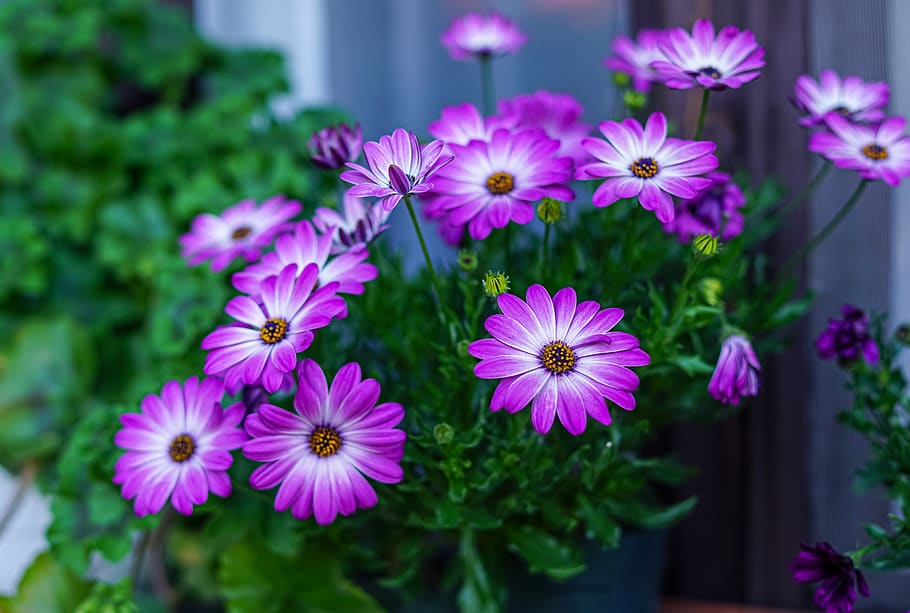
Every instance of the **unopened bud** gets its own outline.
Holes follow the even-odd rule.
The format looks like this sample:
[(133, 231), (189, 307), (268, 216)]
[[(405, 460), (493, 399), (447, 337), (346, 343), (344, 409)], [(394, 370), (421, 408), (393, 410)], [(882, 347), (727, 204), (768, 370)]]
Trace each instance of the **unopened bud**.
[(455, 433), (453, 428), (447, 423), (443, 422), (434, 426), (433, 434), (438, 445), (445, 445), (451, 443), (454, 438)]
[(475, 251), (468, 249), (462, 249), (458, 251), (458, 264), (461, 269), (467, 272), (471, 272), (475, 271), (478, 265), (478, 256)]
[(502, 294), (506, 293), (509, 289), (509, 277), (502, 272), (495, 271), (488, 271), (483, 278), (482, 283), (485, 294), (491, 298), (495, 298)]
[(713, 257), (717, 252), (719, 247), (719, 243), (717, 238), (709, 234), (700, 234), (693, 239), (692, 243), (694, 250), (698, 253), (707, 257)]
[(624, 72), (614, 72), (612, 75), (612, 79), (614, 84), (619, 87), (625, 87), (629, 85), (631, 80), (629, 75)]
[(470, 345), (470, 341), (464, 339), (457, 342), (456, 349), (457, 354), (462, 360), (470, 357), (469, 349)]
[(711, 306), (715, 306), (720, 303), (724, 288), (722, 283), (718, 278), (709, 277), (700, 281), (699, 288), (706, 303)]
[(643, 93), (632, 90), (627, 90), (623, 96), (623, 102), (626, 107), (631, 110), (638, 110), (644, 107), (647, 101), (646, 97)]
[(539, 219), (545, 223), (555, 223), (561, 218), (562, 210), (562, 202), (549, 197), (544, 197), (540, 202), (537, 208), (537, 214)]

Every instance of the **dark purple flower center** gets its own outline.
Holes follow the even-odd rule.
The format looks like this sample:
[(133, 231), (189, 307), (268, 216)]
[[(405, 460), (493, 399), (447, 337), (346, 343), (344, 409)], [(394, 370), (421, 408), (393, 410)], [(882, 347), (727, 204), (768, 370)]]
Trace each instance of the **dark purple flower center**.
[(839, 106), (832, 109), (832, 112), (836, 113), (844, 117), (848, 117), (851, 115), (851, 111), (847, 107), (843, 106)]
[(546, 369), (555, 374), (563, 374), (573, 369), (577, 361), (575, 352), (567, 344), (562, 341), (555, 341), (546, 345), (541, 351), (540, 357), (542, 364)]
[(657, 162), (650, 157), (642, 157), (631, 164), (630, 169), (634, 175), (640, 178), (650, 178), (658, 174), (659, 168)]
[(184, 462), (191, 458), (195, 450), (195, 444), (192, 438), (187, 434), (181, 434), (173, 440), (169, 448), (169, 454), (172, 459), (177, 462)]
[(879, 160), (888, 159), (888, 149), (875, 143), (873, 143), (862, 147), (862, 152), (867, 158), (878, 161)]
[(716, 68), (712, 66), (707, 66), (699, 69), (698, 72), (699, 74), (714, 79), (720, 79), (721, 75), (720, 71)]
[(287, 330), (287, 322), (281, 318), (269, 318), (260, 329), (260, 336), (263, 341), (268, 344), (273, 344), (278, 342), (285, 337)]
[(309, 442), (309, 446), (312, 451), (320, 457), (328, 457), (337, 453), (342, 445), (342, 439), (339, 433), (335, 429), (325, 426), (321, 426), (316, 428), (310, 436)]
[(242, 226), (237, 228), (233, 231), (231, 236), (234, 241), (239, 240), (247, 236), (251, 233), (252, 229), (250, 226)]
[(486, 187), (491, 194), (499, 195), (506, 194), (512, 191), (514, 187), (514, 177), (509, 173), (500, 171), (494, 173), (489, 176), (486, 182)]

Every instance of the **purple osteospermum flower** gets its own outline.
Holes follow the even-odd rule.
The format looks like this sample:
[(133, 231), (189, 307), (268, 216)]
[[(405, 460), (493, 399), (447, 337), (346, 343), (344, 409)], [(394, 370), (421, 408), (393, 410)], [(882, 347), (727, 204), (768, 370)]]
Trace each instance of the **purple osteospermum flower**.
[[(444, 108), (441, 113), (441, 118), (430, 123), (427, 131), (436, 138), (441, 140), (447, 145), (453, 144), (466, 145), (472, 140), (488, 140), (494, 131), (499, 128), (508, 128), (515, 127), (515, 118), (498, 116), (484, 118), (480, 112), (473, 104), (465, 103)], [(451, 152), (446, 148), (447, 153)]]
[(707, 141), (688, 141), (666, 137), (667, 131), (666, 117), (661, 113), (654, 113), (648, 119), (644, 130), (635, 119), (626, 119), (621, 123), (606, 121), (598, 126), (606, 140), (585, 137), (581, 144), (597, 161), (583, 165), (575, 172), (578, 179), (608, 179), (594, 192), (593, 203), (599, 207), (607, 206), (622, 198), (637, 197), (644, 208), (653, 211), (662, 223), (673, 221), (675, 213), (671, 195), (688, 199), (695, 198), (699, 191), (712, 185), (710, 178), (694, 176), (715, 170), (719, 162), (713, 154), (715, 143)]
[(850, 76), (841, 79), (834, 70), (823, 70), (817, 83), (810, 75), (802, 75), (796, 80), (794, 103), (798, 109), (808, 115), (798, 120), (802, 126), (811, 127), (823, 125), (829, 114), (837, 114), (856, 122), (871, 122), (880, 120), (885, 116), (883, 110), (888, 104), (890, 93), (887, 83), (881, 82), (866, 83), (858, 77)]
[(725, 404), (737, 405), (742, 397), (753, 396), (757, 395), (759, 387), (759, 375), (761, 368), (757, 357), (749, 341), (741, 335), (731, 335), (724, 340), (715, 370), (708, 385), (708, 391), (716, 399)]
[(667, 86), (676, 89), (686, 89), (698, 86), (712, 90), (720, 90), (728, 88), (738, 88), (759, 76), (759, 69), (764, 66), (764, 49), (758, 46), (753, 33), (747, 30), (741, 31), (736, 26), (725, 26), (716, 36), (713, 24), (708, 20), (699, 20), (694, 24), (692, 34), (680, 28), (669, 30), (658, 44), (667, 59), (654, 61), (652, 65)]
[(329, 126), (313, 134), (307, 144), (307, 149), (313, 162), (317, 167), (328, 170), (342, 169), (346, 163), (354, 161), (358, 156), (363, 145), (362, 130), (359, 123), (353, 127), (343, 123), (336, 126)]
[(331, 254), (337, 254), (344, 253), (357, 246), (366, 246), (389, 227), (386, 223), (390, 213), (380, 205), (374, 205), (345, 193), (343, 197), (343, 204), (344, 216), (340, 215), (336, 210), (321, 207), (317, 208), (312, 220), (314, 226), (322, 233), (326, 233), (332, 236)]
[(253, 438), (244, 445), (243, 452), (248, 459), (266, 463), (251, 474), (250, 482), (255, 489), (268, 489), (280, 485), (273, 506), (278, 511), (290, 510), (295, 519), (304, 519), (314, 514), (318, 524), (332, 524), (338, 513), (347, 517), (358, 508), (368, 508), (377, 504), (377, 495), (364, 476), (387, 484), (399, 483), (403, 477), (400, 461), (403, 455), (406, 432), (395, 427), (404, 417), (404, 408), (398, 403), (376, 404), (380, 394), (380, 385), (373, 379), (362, 380), (359, 364), (350, 363), (342, 367), (329, 387), (322, 369), (313, 360), (304, 360), (298, 370), (299, 386), (294, 401), (295, 413), (267, 404), (261, 405), (257, 414), (246, 417), (245, 428)]
[(744, 221), (743, 215), (740, 209), (745, 206), (745, 198), (741, 190), (733, 181), (730, 174), (719, 172), (712, 172), (706, 176), (711, 180), (711, 185), (697, 194), (694, 198), (683, 200), (676, 203), (674, 220), (664, 225), (664, 231), (677, 234), (680, 242), (690, 242), (696, 235), (709, 234), (725, 241), (736, 237), (742, 232)]
[(122, 486), (122, 496), (127, 500), (135, 498), (134, 509), (137, 516), (159, 513), (169, 497), (174, 508), (183, 515), (191, 515), (194, 505), (204, 504), (210, 492), (225, 498), (231, 491), (231, 483), (227, 471), (233, 460), (230, 451), (241, 447), (248, 437), (238, 426), (246, 413), (243, 403), (236, 403), (222, 411), (223, 382), (210, 378), (200, 381), (194, 376), (182, 385), (177, 381), (166, 382), (160, 396), (149, 394), (141, 402), (141, 412), (121, 415), (122, 428), (114, 437), (115, 444), (127, 450), (116, 463), (113, 482)]
[(633, 392), (639, 385), (638, 376), (627, 367), (648, 365), (651, 359), (639, 346), (639, 340), (631, 334), (609, 331), (623, 318), (624, 310), (616, 308), (600, 309), (600, 305), (592, 300), (577, 304), (576, 293), (572, 287), (563, 288), (552, 298), (542, 285), (533, 285), (528, 288), (525, 301), (511, 294), (501, 294), (497, 299), (501, 313), (488, 317), (484, 327), (494, 338), (477, 340), (469, 345), (469, 354), (482, 360), (474, 368), (475, 376), (488, 379), (502, 379), (492, 396), (490, 410), (504, 409), (513, 414), (531, 403), (531, 421), (537, 432), (548, 433), (557, 415), (568, 432), (576, 436), (585, 430), (587, 415), (604, 424), (612, 423), (605, 398), (628, 410), (635, 408)]
[(181, 256), (189, 259), (189, 265), (196, 265), (211, 259), (211, 269), (216, 272), (225, 268), (239, 255), (250, 261), (255, 261), (259, 256), (262, 248), (270, 244), (275, 236), (290, 229), (291, 224), (287, 222), (301, 211), (300, 202), (286, 200), (281, 196), (276, 196), (263, 202), (258, 208), (254, 200), (245, 200), (223, 211), (221, 215), (202, 214), (193, 219), (191, 232), (180, 237), (180, 243), (183, 247)]
[(821, 582), (815, 593), (815, 605), (827, 613), (851, 613), (857, 597), (857, 589), (862, 596), (869, 597), (870, 591), (862, 572), (854, 567), (854, 562), (850, 557), (840, 554), (827, 542), (819, 542), (814, 548), (801, 543), (801, 551), (791, 563), (791, 571), (796, 582), (810, 583)]
[(836, 114), (829, 114), (825, 122), (832, 132), (820, 132), (811, 136), (809, 142), (809, 150), (818, 153), (834, 162), (836, 166), (858, 171), (861, 177), (867, 179), (880, 179), (893, 186), (899, 185), (902, 178), (910, 174), (910, 138), (904, 135), (905, 121), (903, 117), (890, 117), (879, 124), (871, 126), (856, 124)]
[(876, 364), (879, 359), (879, 351), (876, 343), (870, 334), (868, 317), (865, 312), (848, 303), (841, 306), (843, 319), (829, 319), (826, 330), (822, 332), (816, 341), (816, 346), (819, 356), (823, 359), (837, 358), (840, 363), (847, 365), (857, 361), (861, 357), (870, 365)]
[(309, 263), (318, 266), (317, 287), (337, 282), (337, 293), (361, 294), (365, 291), (363, 283), (375, 279), (377, 275), (376, 267), (363, 261), (370, 255), (364, 246), (356, 247), (343, 254), (334, 257), (328, 261), (333, 242), (331, 234), (317, 235), (310, 221), (301, 221), (296, 225), (294, 233), (282, 236), (276, 242), (275, 251), (266, 254), (260, 261), (233, 275), (231, 280), (234, 286), (240, 291), (255, 297), (259, 295), (260, 284), (269, 276), (277, 275), (290, 264), (297, 264), (297, 270), (303, 271)]
[(488, 15), (471, 13), (454, 20), (450, 26), (441, 36), (441, 41), (453, 59), (466, 60), (476, 57), (513, 54), (527, 41), (527, 37), (510, 20), (495, 12)]
[(225, 311), (237, 320), (237, 324), (220, 327), (202, 340), (202, 349), (209, 350), (203, 370), (207, 374), (221, 374), (229, 383), (241, 379), (246, 386), (260, 383), (271, 394), (283, 386), (287, 376), (297, 364), (297, 354), (308, 349), (314, 337), (312, 330), (326, 326), (345, 309), (344, 299), (336, 295), (338, 284), (333, 282), (314, 290), (318, 274), (318, 266), (312, 263), (305, 266), (298, 278), (296, 265), (288, 265), (279, 275), (266, 278), (260, 286), (261, 305), (248, 296), (237, 296), (228, 302)]
[(611, 70), (627, 74), (632, 80), (633, 87), (636, 91), (644, 93), (649, 91), (652, 83), (661, 82), (661, 77), (651, 66), (652, 62), (667, 59), (658, 44), (666, 35), (665, 31), (644, 29), (639, 31), (634, 42), (625, 35), (618, 36), (612, 43), (610, 48), (617, 56), (604, 59), (604, 66)]
[(442, 155), (444, 144), (439, 141), (433, 141), (421, 147), (415, 135), (400, 128), (395, 130), (391, 136), (382, 136), (378, 142), (369, 142), (364, 145), (364, 153), (370, 169), (354, 163), (348, 163), (349, 170), (340, 175), (341, 179), (355, 185), (347, 191), (354, 197), (372, 197), (381, 198), (383, 207), (390, 211), (405, 197), (426, 192), (433, 188), (433, 183), (427, 182), (431, 177), (452, 160), (452, 156)]
[(559, 141), (561, 146), (556, 155), (571, 157), (577, 164), (587, 159), (587, 154), (581, 146), (581, 140), (591, 132), (591, 125), (579, 121), (584, 109), (575, 98), (567, 94), (558, 94), (545, 91), (538, 91), (533, 94), (516, 96), (511, 99), (498, 101), (498, 109), (500, 116), (511, 119), (517, 128), (529, 127), (540, 128), (550, 137)]
[(467, 223), (471, 237), (477, 240), (485, 239), (493, 228), (503, 228), (511, 221), (520, 224), (530, 223), (534, 216), (534, 203), (546, 195), (566, 202), (574, 198), (574, 193), (566, 186), (571, 178), (571, 158), (554, 156), (561, 145), (538, 129), (524, 129), (516, 131), (496, 129), (488, 141), (472, 140), (466, 145), (449, 144), (456, 156), (455, 162), (439, 174), (435, 191), (440, 210), (448, 212), (447, 222), (456, 226)]

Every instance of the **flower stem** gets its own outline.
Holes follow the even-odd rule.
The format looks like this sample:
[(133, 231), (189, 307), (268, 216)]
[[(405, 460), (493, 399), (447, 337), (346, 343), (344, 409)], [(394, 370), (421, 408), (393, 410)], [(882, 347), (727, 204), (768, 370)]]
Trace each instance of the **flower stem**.
[(511, 251), (510, 247), (511, 237), (511, 223), (509, 223), (505, 226), (503, 235), (504, 245), (504, 250), (505, 272), (509, 272), (511, 269)]
[(548, 249), (548, 245), (550, 233), (550, 228), (552, 224), (546, 222), (541, 247), (540, 270), (540, 274), (542, 281), (545, 276), (547, 269)]
[(439, 282), (422, 233), (419, 222), (413, 207), (411, 200), (409, 196), (405, 196), (404, 199), (419, 241), (431, 279), (435, 299), (439, 308), (442, 306)]
[(791, 272), (793, 267), (798, 263), (816, 247), (828, 237), (828, 236), (849, 213), (858, 201), (870, 180), (862, 179), (848, 199), (835, 216), (813, 237), (806, 243), (792, 256), (787, 261), (781, 269), (780, 277), (785, 277)]
[(492, 56), (488, 55), (481, 55), (479, 59), (481, 74), (482, 100), (483, 115), (490, 116), (495, 113), (495, 98), (494, 83), (492, 69)]
[(776, 213), (779, 217), (784, 218), (790, 214), (795, 208), (806, 200), (817, 187), (830, 171), (832, 167), (832, 163), (827, 158), (814, 176), (810, 180), (798, 193), (779, 207)]
[(693, 140), (698, 140), (701, 135), (708, 106), (708, 102), (710, 93), (710, 89), (704, 89), (700, 109)]

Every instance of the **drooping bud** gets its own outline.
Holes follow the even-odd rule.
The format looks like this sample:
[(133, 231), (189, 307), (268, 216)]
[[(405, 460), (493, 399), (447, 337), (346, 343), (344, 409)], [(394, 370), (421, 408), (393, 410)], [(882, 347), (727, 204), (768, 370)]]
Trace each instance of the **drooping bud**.
[(706, 257), (712, 257), (718, 252), (719, 246), (718, 238), (708, 234), (700, 234), (695, 237), (692, 242), (693, 247), (696, 252)]
[(509, 277), (502, 272), (495, 271), (488, 271), (483, 278), (482, 283), (485, 294), (491, 298), (495, 298), (502, 294), (506, 293), (509, 289)]
[(562, 202), (549, 197), (544, 197), (540, 202), (537, 208), (537, 214), (539, 219), (545, 223), (555, 223), (561, 218), (562, 210)]

